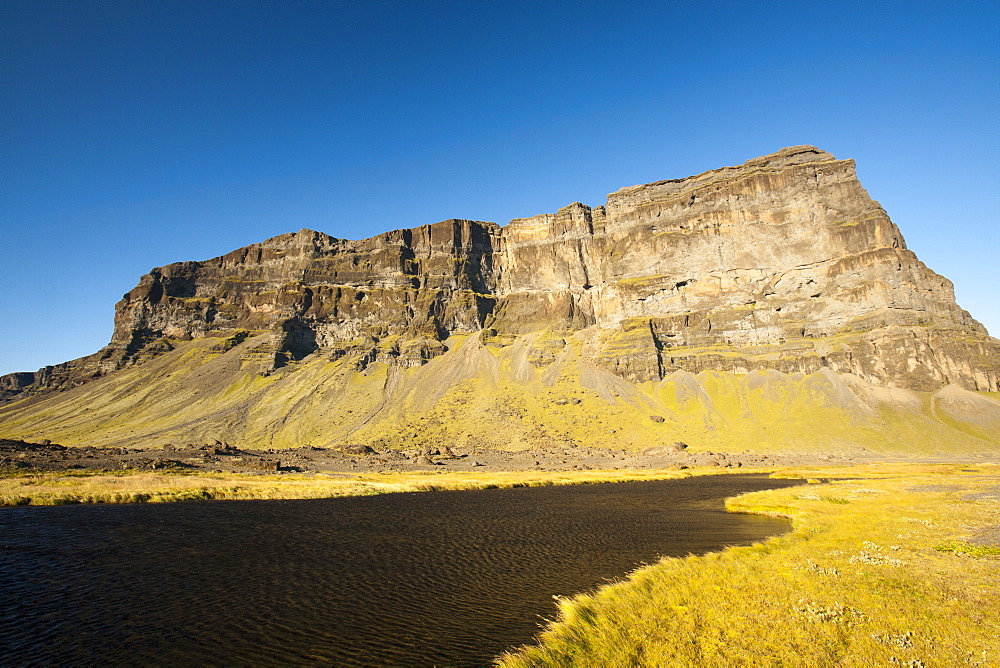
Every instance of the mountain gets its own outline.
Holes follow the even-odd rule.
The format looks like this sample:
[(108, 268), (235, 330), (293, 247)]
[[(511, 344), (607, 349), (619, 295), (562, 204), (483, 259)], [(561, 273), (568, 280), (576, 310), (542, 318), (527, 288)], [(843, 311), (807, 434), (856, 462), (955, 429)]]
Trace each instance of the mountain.
[(955, 302), (952, 285), (909, 252), (898, 229), (857, 180), (854, 163), (807, 145), (694, 176), (620, 189), (595, 209), (576, 202), (554, 213), (513, 220), (507, 225), (455, 219), (351, 242), (308, 230), (281, 235), (208, 261), (174, 263), (151, 271), (117, 304), (113, 340), (96, 354), (32, 373), (11, 374), (0, 379), (0, 437), (48, 438), (69, 444), (147, 445), (218, 438), (246, 446), (276, 447), (354, 442), (393, 447), (442, 442), (500, 448), (616, 445), (635, 448), (680, 440), (713, 449), (821, 449), (842, 452), (992, 452), (1000, 442), (1000, 343)]

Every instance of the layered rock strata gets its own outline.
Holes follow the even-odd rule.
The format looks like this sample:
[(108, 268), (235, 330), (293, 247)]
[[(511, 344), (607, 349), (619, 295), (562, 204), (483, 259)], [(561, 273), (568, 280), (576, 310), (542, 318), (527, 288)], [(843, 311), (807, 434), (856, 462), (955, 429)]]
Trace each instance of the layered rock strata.
[(632, 382), (658, 381), (676, 371), (720, 370), (743, 374), (756, 369), (811, 373), (824, 368), (855, 375), (877, 385), (928, 391), (952, 384), (971, 390), (1000, 391), (1000, 343), (956, 303), (951, 282), (927, 268), (906, 246), (898, 229), (858, 182), (853, 162), (804, 145), (696, 176), (624, 188), (595, 209), (576, 202), (554, 213), (514, 220), (504, 227), (486, 222), (451, 220), (353, 242), (308, 230), (281, 235), (207, 261), (176, 263), (152, 270), (117, 304), (113, 340), (97, 354), (35, 372), (0, 377), (0, 398), (10, 399), (78, 384), (145, 361), (192, 339), (216, 337), (220, 353), (253, 338), (257, 342), (241, 355), (266, 375), (315, 356), (348, 361), (359, 371), (376, 362), (403, 368), (418, 366), (447, 351), (452, 335), (476, 334), (487, 347), (526, 345), (529, 363), (542, 369), (558, 358), (569, 337), (584, 337), (584, 359)]

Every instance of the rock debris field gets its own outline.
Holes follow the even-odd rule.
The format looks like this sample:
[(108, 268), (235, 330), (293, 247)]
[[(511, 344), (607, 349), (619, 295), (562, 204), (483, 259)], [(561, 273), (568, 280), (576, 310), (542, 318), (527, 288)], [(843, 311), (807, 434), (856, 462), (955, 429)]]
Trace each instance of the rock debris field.
[(857, 460), (810, 454), (776, 455), (745, 453), (690, 452), (684, 443), (649, 448), (642, 452), (580, 447), (561, 450), (510, 452), (449, 447), (396, 450), (349, 444), (333, 447), (306, 446), (292, 449), (241, 449), (219, 441), (206, 444), (183, 444), (154, 449), (128, 448), (68, 447), (46, 442), (38, 443), (0, 439), (0, 472), (14, 472), (72, 470), (108, 471), (130, 469), (274, 474), (293, 473), (345, 473), (419, 471), (566, 471), (632, 469), (681, 469), (697, 467), (739, 468), (787, 466), (822, 463), (848, 463)]

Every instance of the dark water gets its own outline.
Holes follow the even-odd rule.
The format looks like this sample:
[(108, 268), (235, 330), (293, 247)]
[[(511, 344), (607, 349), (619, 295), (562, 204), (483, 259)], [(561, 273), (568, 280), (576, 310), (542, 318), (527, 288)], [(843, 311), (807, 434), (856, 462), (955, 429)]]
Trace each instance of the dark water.
[(532, 640), (541, 617), (555, 614), (554, 594), (567, 595), (587, 590), (660, 556), (700, 553), (757, 540), (788, 529), (784, 520), (724, 513), (721, 499), (741, 492), (798, 484), (792, 481), (743, 476), (720, 476), (668, 481), (457, 492), (416, 493), (341, 499), (18, 508), (0, 510), (0, 663), (189, 665), (193, 664), (482, 665), (506, 648)]

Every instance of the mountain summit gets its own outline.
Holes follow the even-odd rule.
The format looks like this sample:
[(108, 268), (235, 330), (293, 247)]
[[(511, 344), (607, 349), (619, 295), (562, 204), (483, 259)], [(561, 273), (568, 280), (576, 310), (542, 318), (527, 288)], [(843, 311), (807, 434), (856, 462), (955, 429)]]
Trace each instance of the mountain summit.
[[(32, 373), (11, 374), (1, 379), (0, 434), (119, 444), (151, 443), (210, 435), (252, 445), (325, 444), (346, 439), (385, 444), (426, 439), (477, 440), (499, 448), (536, 442), (572, 445), (616, 440), (637, 445), (675, 437), (720, 445), (758, 442), (771, 416), (753, 415), (755, 402), (770, 402), (786, 413), (812, 396), (816, 405), (855, 415), (855, 430), (835, 428), (837, 444), (897, 443), (905, 433), (875, 415), (886, 406), (914, 412), (942, 435), (975, 446), (996, 444), (993, 419), (1000, 425), (1000, 403), (980, 393), (1000, 391), (1000, 343), (956, 303), (951, 283), (925, 266), (906, 246), (897, 227), (857, 181), (854, 163), (806, 145), (694, 176), (623, 188), (594, 209), (580, 203), (505, 225), (456, 219), (351, 242), (309, 230), (284, 234), (207, 261), (176, 263), (152, 270), (117, 304), (113, 341), (93, 355)], [(801, 426), (773, 432), (775, 447), (795, 447), (810, 431)]]

